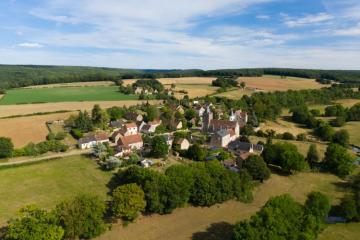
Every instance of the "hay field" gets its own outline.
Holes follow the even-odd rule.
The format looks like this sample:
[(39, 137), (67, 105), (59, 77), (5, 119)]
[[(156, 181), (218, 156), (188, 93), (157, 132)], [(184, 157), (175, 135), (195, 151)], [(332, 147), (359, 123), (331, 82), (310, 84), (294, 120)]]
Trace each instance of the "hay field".
[(232, 90), (225, 92), (217, 94), (214, 96), (225, 97), (231, 99), (237, 100), (242, 98), (242, 96), (247, 95), (249, 96), (254, 93), (254, 91), (247, 89), (235, 89), (237, 90)]
[(92, 101), (108, 101), (131, 100), (136, 100), (138, 97), (134, 95), (127, 95), (123, 94), (118, 91), (118, 87), (114, 86), (93, 86), (91, 87), (64, 87), (50, 88), (16, 89), (8, 90), (4, 98), (0, 99), (0, 105), (9, 105), (20, 104), (39, 103), (62, 102)]
[(7, 137), (11, 138), (16, 148), (22, 147), (28, 144), (29, 142), (38, 143), (45, 140), (49, 132), (47, 127), (45, 123), (49, 121), (67, 119), (72, 113), (70, 112), (68, 113), (62, 113), (45, 115), (41, 115), (25, 117), (14, 118), (4, 119), (0, 119), (0, 136)]
[(96, 239), (101, 240), (116, 240), (120, 238), (123, 240), (130, 240), (134, 239), (141, 240), (166, 240), (168, 239), (177, 240), (193, 239), (198, 234), (204, 235), (203, 239), (227, 239), (223, 236), (216, 238), (210, 235), (206, 236), (206, 229), (215, 224), (225, 223), (225, 225), (229, 223), (232, 224), (240, 220), (247, 219), (258, 211), (270, 197), (276, 196), (285, 193), (289, 193), (297, 200), (301, 202), (305, 200), (307, 194), (312, 191), (320, 191), (330, 196), (333, 203), (337, 203), (343, 195), (342, 189), (335, 185), (343, 181), (333, 175), (317, 173), (299, 173), (293, 176), (286, 177), (273, 174), (271, 178), (263, 184), (256, 188), (254, 192), (254, 201), (248, 204), (232, 201), (210, 207), (189, 207), (175, 210), (171, 215), (154, 215), (142, 217), (125, 227), (120, 224), (113, 226), (112, 229)]
[(92, 82), (80, 82), (64, 83), (50, 84), (42, 85), (38, 85), (23, 87), (27, 89), (40, 88), (47, 88), (66, 87), (81, 87), (100, 86), (110, 86), (114, 85), (114, 82), (110, 81), (96, 81)]
[(22, 207), (29, 204), (35, 204), (42, 208), (52, 208), (58, 203), (63, 200), (71, 198), (82, 193), (88, 193), (95, 194), (105, 200), (108, 189), (106, 185), (110, 180), (112, 173), (101, 171), (93, 160), (80, 156), (74, 156), (61, 159), (53, 160), (32, 165), (15, 167), (4, 169), (0, 169), (0, 225), (4, 225), (11, 217), (14, 217), (16, 212)]
[(282, 80), (280, 76), (269, 76), (265, 75), (261, 77), (242, 77), (238, 78), (238, 82), (245, 82), (247, 88), (256, 89), (267, 91), (286, 91), (290, 89), (294, 90), (311, 89), (318, 89), (328, 86), (317, 83), (314, 79), (293, 78), (289, 77)]
[[(210, 85), (206, 84), (201, 84), (195, 85), (189, 84), (176, 84), (175, 91), (186, 91), (189, 93), (187, 94), (190, 98), (203, 97), (207, 95), (213, 94), (217, 91), (218, 87), (214, 87)], [(184, 94), (176, 92), (175, 95), (176, 98), (183, 98)]]
[[(75, 111), (78, 110), (91, 110), (95, 104), (99, 104), (103, 108), (109, 108), (115, 106), (123, 107), (124, 106), (131, 106), (144, 103), (147, 101), (133, 100), (129, 100), (127, 101), (93, 101), (75, 102), (53, 103), (34, 104), (14, 105), (0, 105), (0, 118), (17, 115), (31, 114), (39, 112), (53, 112), (63, 110)], [(155, 104), (160, 102), (156, 100), (149, 100), (149, 104)]]

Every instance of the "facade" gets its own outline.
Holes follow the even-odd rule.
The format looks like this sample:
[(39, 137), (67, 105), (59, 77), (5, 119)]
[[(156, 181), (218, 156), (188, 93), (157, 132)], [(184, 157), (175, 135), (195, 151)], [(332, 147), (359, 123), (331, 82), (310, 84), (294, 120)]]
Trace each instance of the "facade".
[(230, 129), (221, 129), (214, 134), (211, 139), (211, 145), (213, 146), (220, 147), (224, 147), (222, 148), (228, 147), (229, 143), (236, 140), (237, 137), (236, 136), (234, 130)]
[(212, 133), (214, 134), (221, 130), (233, 130), (236, 137), (236, 138), (240, 136), (240, 127), (238, 122), (237, 121), (221, 120), (212, 119), (207, 127), (207, 131), (208, 133)]
[(136, 134), (136, 135), (123, 136), (119, 138), (118, 142), (117, 143), (119, 147), (127, 147), (131, 149), (132, 150), (140, 150), (143, 146), (143, 142), (142, 138), (140, 134)]
[(188, 150), (190, 146), (190, 142), (186, 139), (184, 138), (180, 138), (176, 143), (179, 147), (180, 150)]
[(243, 112), (242, 110), (238, 110), (234, 112), (232, 111), (231, 110), (231, 114), (229, 118), (230, 121), (237, 121), (239, 124), (240, 128), (244, 127), (247, 124), (248, 120), (248, 116), (247, 112)]
[(120, 133), (124, 136), (129, 136), (138, 134), (138, 125), (137, 127), (136, 123), (127, 123), (121, 128)]
[(97, 144), (102, 143), (109, 142), (109, 139), (106, 133), (94, 133), (96, 134), (91, 134), (87, 136), (82, 138), (78, 141), (78, 145), (80, 149), (89, 149), (97, 145)]
[(155, 121), (151, 121), (147, 123), (147, 124), (142, 127), (141, 132), (146, 133), (155, 133), (156, 129), (162, 122), (161, 120), (153, 120)]
[(133, 112), (128, 112), (125, 114), (125, 118), (131, 121), (139, 122), (143, 121), (143, 116), (140, 114)]

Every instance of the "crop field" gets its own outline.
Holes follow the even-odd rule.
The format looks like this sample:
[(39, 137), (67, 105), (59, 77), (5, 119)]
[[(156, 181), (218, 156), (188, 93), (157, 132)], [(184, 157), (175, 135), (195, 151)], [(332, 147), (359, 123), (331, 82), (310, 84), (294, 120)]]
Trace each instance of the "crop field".
[(37, 85), (25, 87), (23, 87), (27, 89), (30, 88), (47, 88), (66, 87), (80, 87), (99, 86), (110, 86), (114, 85), (114, 82), (110, 81), (95, 81), (91, 82), (79, 82), (63, 83), (51, 84), (41, 85)]
[[(160, 215), (142, 216), (134, 222), (125, 227), (120, 224), (113, 226), (111, 230), (98, 238), (98, 240), (115, 240), (120, 238), (124, 240), (130, 240), (134, 239), (141, 240), (161, 240), (170, 239), (174, 240), (195, 239), (207, 240), (212, 239), (219, 239), (226, 240), (232, 238), (226, 238), (229, 228), (229, 224), (233, 224), (240, 220), (246, 219), (257, 212), (265, 203), (271, 197), (286, 193), (290, 193), (297, 201), (304, 202), (307, 194), (312, 191), (320, 191), (325, 194), (329, 195), (333, 203), (337, 203), (344, 193), (337, 183), (341, 183), (342, 180), (333, 175), (318, 173), (299, 173), (293, 176), (286, 177), (273, 174), (271, 178), (263, 184), (256, 188), (254, 192), (254, 201), (248, 204), (232, 201), (210, 207), (188, 207), (175, 210), (171, 215)], [(211, 232), (206, 230), (212, 228)]]
[(229, 91), (217, 94), (214, 96), (225, 97), (231, 99), (232, 99), (236, 100), (241, 99), (242, 96), (247, 95), (249, 96), (250, 95), (254, 93), (254, 91), (247, 89), (237, 89), (235, 90), (229, 90)]
[(48, 121), (59, 120), (63, 120), (70, 116), (73, 113), (67, 112), (69, 113), (63, 113), (44, 115), (37, 115), (26, 117), (13, 118), (5, 119), (0, 119), (0, 136), (7, 137), (11, 138), (16, 148), (19, 148), (24, 146), (31, 142), (38, 143), (45, 140), (49, 132), (47, 127), (45, 123)]
[[(193, 84), (195, 85), (189, 84), (176, 84), (175, 91), (185, 91), (189, 93), (187, 94), (190, 98), (203, 97), (207, 95), (213, 94), (217, 91), (218, 87), (214, 87), (210, 85), (206, 84)], [(179, 93), (175, 93), (175, 97), (177, 98), (181, 98), (186, 94)]]
[(26, 104), (33, 103), (63, 102), (91, 101), (105, 101), (128, 100), (134, 100), (138, 97), (134, 95), (126, 95), (119, 92), (117, 86), (99, 86), (95, 87), (93, 86), (91, 87), (63, 87), (51, 88), (15, 89), (7, 91), (6, 95), (0, 101), (0, 105)]
[[(160, 81), (163, 85), (180, 84), (187, 84), (194, 85), (192, 84), (203, 85), (211, 85), (212, 81), (216, 79), (215, 77), (182, 77), (178, 78), (160, 78), (156, 80)], [(125, 79), (124, 82), (125, 85), (127, 85), (135, 83), (137, 79)]]
[(93, 161), (85, 157), (78, 156), (44, 162), (32, 165), (15, 167), (14, 168), (0, 169), (0, 224), (3, 225), (12, 217), (14, 217), (17, 210), (22, 207), (29, 204), (35, 204), (40, 207), (45, 208), (52, 208), (59, 202), (63, 200), (68, 199), (82, 193), (88, 193), (95, 194), (105, 200), (108, 189), (106, 185), (109, 181), (111, 177), (110, 173), (99, 170), (97, 164)]
[(245, 83), (247, 88), (256, 89), (266, 91), (285, 91), (290, 89), (294, 90), (311, 89), (319, 89), (328, 85), (323, 85), (318, 83), (312, 79), (308, 79), (288, 77), (283, 79), (279, 76), (269, 76), (265, 75), (261, 77), (241, 77), (237, 80)]
[[(52, 112), (64, 110), (72, 111), (83, 110), (91, 110), (95, 104), (99, 104), (103, 108), (109, 108), (115, 106), (123, 107), (124, 106), (131, 106), (143, 103), (147, 101), (137, 100), (126, 100), (122, 101), (96, 101), (74, 102), (53, 103), (33, 104), (11, 105), (0, 105), (0, 118), (11, 116), (28, 114), (32, 114), (42, 112)], [(160, 101), (154, 100), (149, 100), (149, 104), (155, 104)]]

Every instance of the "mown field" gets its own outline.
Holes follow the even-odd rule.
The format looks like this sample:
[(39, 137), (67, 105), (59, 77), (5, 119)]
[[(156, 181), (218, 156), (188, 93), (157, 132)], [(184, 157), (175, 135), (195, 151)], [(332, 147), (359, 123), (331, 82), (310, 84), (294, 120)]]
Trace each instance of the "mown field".
[(60, 201), (71, 198), (80, 193), (90, 193), (95, 194), (106, 200), (108, 189), (106, 186), (111, 177), (110, 173), (99, 170), (97, 164), (93, 161), (85, 157), (77, 156), (67, 158), (49, 161), (32, 165), (4, 169), (0, 169), (0, 225), (5, 224), (8, 219), (14, 216), (17, 210), (22, 207), (29, 204), (34, 204), (44, 208), (52, 208)]
[(360, 223), (348, 223), (346, 224), (336, 224), (328, 226), (320, 235), (317, 240), (356, 240), (360, 239)]
[[(206, 84), (176, 84), (175, 91), (186, 91), (188, 96), (191, 98), (202, 97), (216, 93), (218, 87), (214, 87), (210, 85)], [(175, 93), (175, 97), (180, 99), (184, 97), (185, 94), (177, 92)]]
[[(254, 192), (254, 201), (248, 204), (232, 201), (210, 207), (188, 207), (175, 210), (171, 215), (161, 215), (141, 216), (136, 222), (124, 227), (120, 224), (113, 226), (111, 230), (96, 239), (101, 240), (115, 240), (119, 239), (126, 240), (130, 240), (134, 239), (141, 240), (168, 240), (166, 239), (179, 240), (191, 239), (198, 240), (228, 240), (228, 232), (231, 228), (230, 225), (240, 220), (247, 219), (258, 211), (270, 197), (276, 196), (285, 193), (291, 194), (296, 200), (301, 202), (305, 201), (307, 194), (312, 191), (320, 191), (330, 196), (332, 203), (338, 203), (340, 198), (344, 195), (344, 190), (339, 186), (342, 180), (333, 175), (317, 173), (300, 173), (293, 176), (286, 177), (273, 174), (271, 178), (263, 184), (256, 188)], [(207, 230), (211, 227), (211, 231)]]
[(6, 95), (0, 100), (0, 105), (26, 104), (33, 103), (65, 102), (90, 101), (106, 101), (129, 100), (136, 100), (137, 96), (133, 95), (129, 95), (121, 94), (116, 86), (93, 86), (91, 87), (67, 87), (45, 88), (34, 88), (30, 89), (24, 88), (14, 89), (7, 91)]

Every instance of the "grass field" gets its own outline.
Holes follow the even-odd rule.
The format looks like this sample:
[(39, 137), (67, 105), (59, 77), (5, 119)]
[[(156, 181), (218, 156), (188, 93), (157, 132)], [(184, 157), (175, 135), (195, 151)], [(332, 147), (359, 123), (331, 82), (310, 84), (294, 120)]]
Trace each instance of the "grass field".
[[(63, 110), (73, 111), (82, 110), (91, 110), (95, 104), (99, 104), (103, 108), (109, 108), (115, 106), (123, 107), (124, 106), (131, 106), (139, 104), (146, 103), (146, 101), (136, 100), (130, 100), (128, 101), (97, 101), (75, 102), (49, 103), (37, 104), (32, 104), (10, 105), (0, 105), (0, 118), (17, 115), (30, 114), (41, 112), (51, 112)], [(160, 101), (154, 100), (147, 101), (151, 104), (155, 104)]]
[(320, 235), (317, 240), (355, 240), (360, 239), (360, 223), (348, 223), (346, 224), (336, 224), (328, 226)]
[(360, 122), (348, 122), (344, 125), (346, 126), (341, 127), (341, 129), (344, 129), (348, 131), (350, 136), (350, 143), (356, 145), (356, 146), (360, 146)]
[[(306, 195), (312, 191), (320, 191), (330, 196), (333, 203), (337, 203), (343, 195), (343, 189), (339, 188), (337, 184), (343, 181), (333, 175), (317, 173), (300, 173), (293, 176), (286, 177), (273, 174), (271, 178), (263, 184), (256, 188), (254, 192), (254, 201), (248, 204), (232, 201), (210, 207), (199, 208), (189, 207), (175, 210), (173, 214), (160, 216), (161, 215), (141, 216), (136, 222), (124, 227), (120, 224), (113, 226), (111, 230), (98, 238), (98, 240), (116, 240), (121, 238), (123, 240), (130, 240), (134, 239), (141, 240), (165, 240), (169, 239), (176, 240), (192, 239), (215, 240), (227, 240), (226, 236), (226, 232), (221, 232), (223, 227), (229, 231), (229, 225), (243, 219), (247, 219), (260, 209), (270, 197), (279, 195), (285, 193), (291, 194), (296, 200), (302, 202), (306, 199)], [(220, 236), (206, 231), (211, 227), (215, 228), (215, 232), (220, 232)], [(202, 238), (195, 238), (195, 236), (202, 236)]]
[(25, 87), (23, 87), (27, 89), (30, 88), (47, 88), (66, 87), (80, 87), (99, 86), (110, 86), (114, 85), (114, 82), (110, 81), (95, 81), (91, 82), (79, 82), (63, 83), (51, 84), (41, 85), (37, 85)]
[[(176, 84), (175, 91), (186, 91), (189, 93), (187, 94), (190, 98), (203, 97), (214, 93), (217, 91), (218, 87), (214, 87), (208, 84)], [(175, 97), (178, 98), (184, 98), (182, 97), (186, 94), (179, 93), (175, 93)]]
[(105, 199), (108, 190), (106, 186), (111, 177), (110, 173), (104, 172), (98, 169), (98, 165), (93, 161), (84, 157), (77, 156), (45, 162), (33, 165), (4, 169), (0, 169), (0, 224), (5, 224), (6, 220), (14, 216), (17, 210), (22, 207), (29, 204), (35, 204), (44, 208), (52, 208), (60, 201), (71, 198), (80, 193), (90, 193), (95, 194)]
[(261, 77), (239, 77), (238, 81), (246, 83), (246, 87), (254, 89), (258, 89), (266, 91), (285, 91), (290, 89), (294, 90), (309, 89), (317, 89), (328, 86), (317, 83), (314, 79), (309, 79), (289, 77), (283, 79), (279, 76), (273, 76), (265, 75)]
[(236, 100), (241, 98), (242, 96), (247, 95), (249, 96), (250, 95), (254, 93), (254, 91), (246, 89), (235, 89), (237, 90), (232, 90), (225, 92), (217, 94), (214, 96), (225, 97), (231, 99), (232, 99)]
[[(160, 82), (165, 85), (176, 84), (192, 84), (190, 85), (197, 84), (202, 84), (209, 85), (213, 82), (212, 81), (216, 79), (215, 77), (182, 77), (178, 78), (160, 78), (156, 80), (160, 81)], [(125, 79), (124, 82), (125, 85), (131, 84), (135, 83), (137, 79)]]
[(105, 101), (128, 100), (134, 100), (138, 97), (134, 95), (129, 95), (121, 94), (116, 86), (93, 86), (91, 87), (63, 87), (51, 88), (15, 89), (7, 91), (6, 95), (0, 101), (0, 105), (24, 104), (33, 103), (62, 102), (92, 101)]
[(44, 115), (14, 118), (4, 119), (0, 119), (0, 136), (8, 137), (11, 138), (16, 148), (22, 147), (26, 145), (30, 142), (37, 143), (45, 140), (49, 132), (45, 122), (49, 121), (58, 120), (63, 120), (69, 117), (73, 113), (69, 112), (70, 113), (63, 113)]

